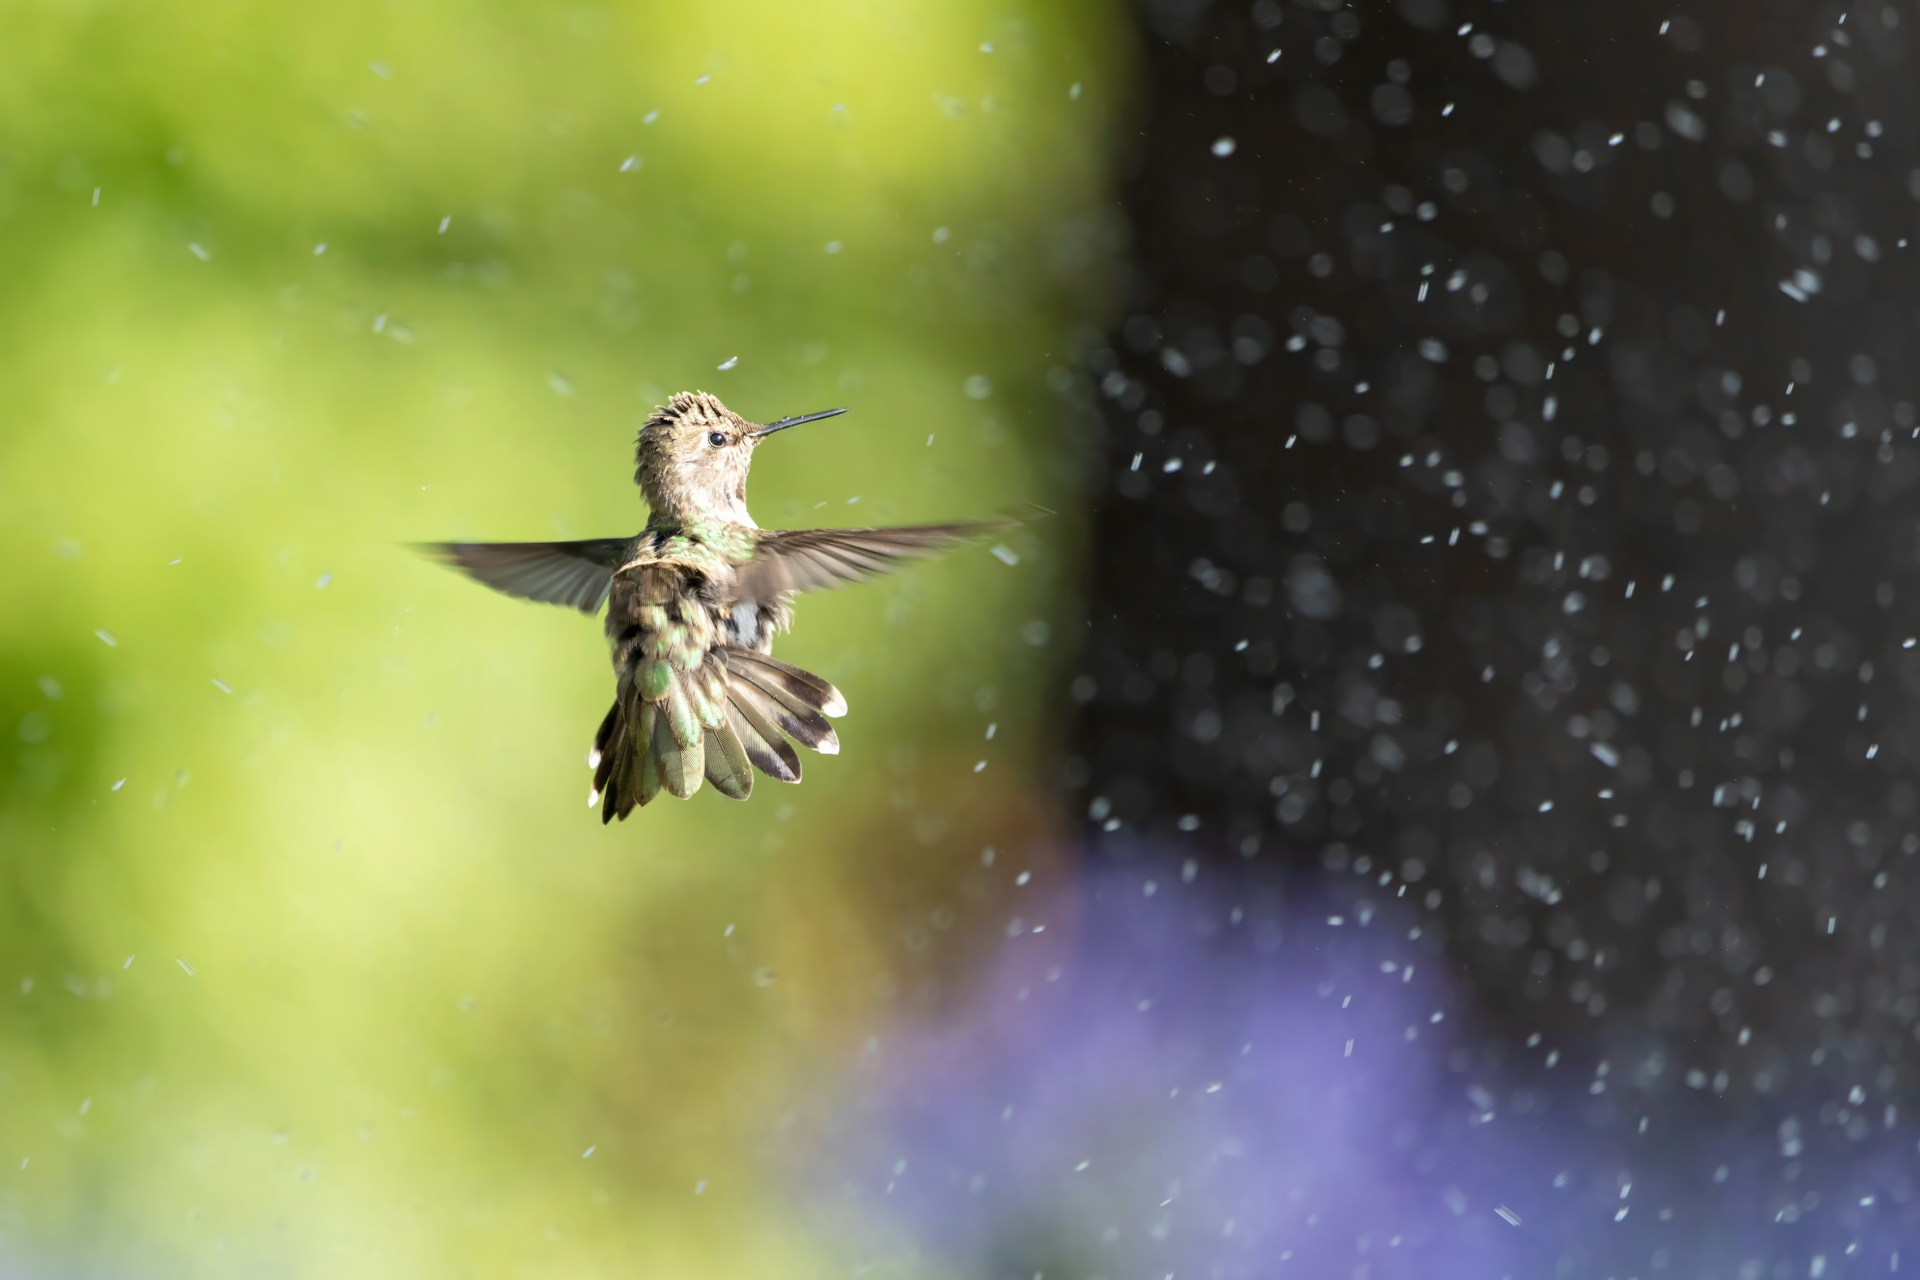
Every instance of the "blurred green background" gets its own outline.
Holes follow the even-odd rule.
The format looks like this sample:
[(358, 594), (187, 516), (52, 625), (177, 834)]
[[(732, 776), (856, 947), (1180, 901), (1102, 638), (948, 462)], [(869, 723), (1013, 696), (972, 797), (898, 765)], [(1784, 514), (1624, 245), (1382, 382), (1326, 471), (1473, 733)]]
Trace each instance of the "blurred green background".
[[(1055, 670), (1072, 655), (1075, 453), (1057, 404), (1077, 334), (1107, 317), (1120, 249), (1107, 157), (1127, 102), (1129, 19), (1109, 0), (791, 4), (12, 3), (0, 7), (0, 525), (8, 555), (0, 633), (0, 1270), (9, 1275), (790, 1276), (849, 1273), (836, 1233), (807, 1217), (764, 1152), (780, 1132), (814, 1122), (849, 1061), (899, 1020), (935, 1013), (1003, 933), (1008, 907), (982, 856), (1043, 838), (1051, 818)], [(608, 829), (586, 807), (585, 753), (612, 687), (598, 622), (500, 597), (397, 549), (405, 539), (606, 536), (639, 527), (630, 442), (649, 406), (697, 386), (759, 420), (848, 403), (855, 414), (783, 436), (760, 453), (750, 496), (765, 526), (942, 520), (1039, 500), (1064, 515), (1007, 539), (1014, 566), (978, 548), (881, 584), (808, 599), (781, 653), (834, 679), (852, 703), (839, 759), (808, 758), (805, 785), (660, 805)]]

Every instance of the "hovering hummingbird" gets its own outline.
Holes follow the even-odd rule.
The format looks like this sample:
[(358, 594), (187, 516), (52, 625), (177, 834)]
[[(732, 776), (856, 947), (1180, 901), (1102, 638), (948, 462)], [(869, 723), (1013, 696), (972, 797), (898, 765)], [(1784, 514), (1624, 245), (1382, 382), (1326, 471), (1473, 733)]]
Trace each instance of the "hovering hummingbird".
[(1003, 524), (961, 523), (880, 529), (761, 530), (748, 511), (744, 492), (753, 452), (770, 434), (847, 412), (835, 408), (758, 425), (745, 420), (707, 392), (678, 393), (650, 415), (637, 437), (635, 478), (651, 511), (646, 527), (636, 536), (559, 542), (430, 544), (423, 549), (494, 589), (523, 599), (571, 606), (591, 614), (610, 601), (605, 623), (617, 683), (615, 699), (596, 735), (589, 760), (595, 771), (589, 804), (601, 804), (603, 823), (627, 815), (662, 792), (689, 798), (706, 780), (725, 796), (745, 800), (752, 790), (754, 768), (781, 782), (798, 783), (802, 769), (793, 742), (833, 755), (840, 745), (828, 718), (845, 714), (846, 700), (827, 680), (771, 656), (773, 636), (789, 627), (795, 595), (887, 572), (904, 560), (937, 554)]

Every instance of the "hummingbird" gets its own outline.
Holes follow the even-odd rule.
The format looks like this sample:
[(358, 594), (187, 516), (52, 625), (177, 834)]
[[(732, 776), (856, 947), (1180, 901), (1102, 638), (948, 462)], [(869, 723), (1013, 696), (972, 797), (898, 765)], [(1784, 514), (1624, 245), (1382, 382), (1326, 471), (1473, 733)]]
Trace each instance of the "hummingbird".
[(799, 783), (802, 768), (794, 743), (824, 754), (838, 754), (840, 742), (829, 720), (846, 714), (847, 702), (831, 682), (771, 655), (774, 637), (789, 628), (795, 596), (888, 572), (905, 560), (936, 555), (1010, 522), (970, 522), (887, 528), (762, 530), (746, 505), (746, 484), (754, 451), (772, 434), (848, 412), (843, 407), (755, 424), (706, 392), (679, 392), (651, 413), (637, 435), (634, 478), (650, 511), (646, 526), (632, 537), (525, 543), (434, 542), (421, 549), (505, 595), (597, 613), (603, 605), (617, 691), (587, 757), (595, 772), (588, 806), (600, 805), (603, 825), (649, 803), (662, 792), (687, 799), (706, 782), (727, 797), (745, 801), (752, 791), (755, 769), (779, 782)]

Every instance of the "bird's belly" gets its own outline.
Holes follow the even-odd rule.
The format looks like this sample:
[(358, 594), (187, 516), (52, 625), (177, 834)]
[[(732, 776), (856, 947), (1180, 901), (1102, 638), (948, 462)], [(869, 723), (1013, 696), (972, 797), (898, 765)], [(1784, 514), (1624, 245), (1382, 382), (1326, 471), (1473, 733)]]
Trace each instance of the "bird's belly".
[(751, 649), (756, 648), (760, 640), (763, 627), (761, 611), (755, 602), (743, 602), (734, 604), (728, 611), (727, 626), (730, 642), (741, 647)]
[(735, 601), (728, 609), (723, 622), (723, 631), (729, 643), (761, 653), (770, 653), (774, 636), (787, 625), (788, 613), (779, 601), (748, 601)]

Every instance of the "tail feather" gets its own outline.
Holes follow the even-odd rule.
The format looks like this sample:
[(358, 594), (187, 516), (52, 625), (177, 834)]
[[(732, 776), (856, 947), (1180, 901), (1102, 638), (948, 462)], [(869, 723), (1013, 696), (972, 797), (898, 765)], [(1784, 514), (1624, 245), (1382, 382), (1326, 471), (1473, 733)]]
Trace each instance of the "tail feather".
[(632, 806), (631, 800), (623, 801), (624, 785), (631, 768), (631, 738), (621, 704), (616, 700), (596, 733), (594, 750), (591, 758), (595, 771), (589, 806), (599, 801), (602, 811), (603, 824), (612, 821), (616, 816), (623, 819)]
[(663, 702), (667, 723), (673, 737), (679, 745), (690, 748), (697, 748), (702, 740), (703, 726), (694, 706), (687, 678), (675, 675), (669, 682), (666, 696)]
[(693, 674), (691, 696), (695, 712), (701, 724), (709, 730), (721, 729), (727, 722), (726, 710), (728, 675), (724, 659), (710, 651), (701, 667)]
[(617, 701), (603, 719), (595, 735), (593, 747), (588, 760), (589, 765), (594, 771), (592, 794), (596, 800), (606, 789), (613, 767), (613, 756), (616, 750), (616, 736), (624, 733), (624, 721), (620, 713), (620, 707)]
[(797, 783), (801, 780), (801, 764), (797, 753), (787, 739), (757, 707), (754, 692), (734, 685), (730, 699), (730, 715), (733, 726), (754, 766), (780, 782)]
[(847, 712), (845, 699), (834, 686), (820, 677), (769, 655), (746, 649), (728, 648), (729, 666), (736, 670), (745, 669), (753, 671), (758, 683), (777, 685), (797, 699), (798, 704), (814, 708), (829, 717), (839, 717)]
[(742, 741), (731, 724), (728, 712), (728, 682), (725, 664), (718, 654), (710, 652), (701, 666), (691, 677), (694, 709), (705, 732), (704, 778), (718, 790), (731, 798), (745, 800), (750, 794), (753, 783), (752, 766)]
[(659, 771), (648, 747), (656, 718), (655, 708), (630, 689), (618, 696), (597, 734), (594, 753), (595, 775), (591, 800), (600, 802), (603, 824), (623, 820), (637, 806), (643, 806), (657, 795), (661, 786)]
[(673, 715), (656, 713), (653, 718), (652, 749), (648, 756), (649, 764), (657, 767), (660, 782), (669, 793), (679, 798), (688, 798), (700, 788), (704, 773), (704, 750), (697, 729), (692, 743), (681, 742)]
[(637, 727), (632, 731), (633, 769), (637, 774), (638, 804), (644, 806), (658, 796), (663, 784), (663, 775), (659, 760), (651, 746), (658, 728), (664, 721), (655, 703), (636, 697), (633, 718)]
[(591, 760), (594, 767), (593, 801), (601, 806), (603, 823), (626, 817), (664, 792), (680, 798), (691, 797), (705, 782), (730, 798), (745, 799), (751, 794), (755, 769), (780, 782), (798, 783), (802, 768), (795, 743), (832, 755), (840, 746), (828, 717), (844, 714), (847, 705), (837, 689), (820, 677), (761, 653), (729, 646), (714, 651), (694, 670), (673, 671), (660, 688), (627, 683), (597, 730)]
[(759, 651), (730, 646), (724, 649), (733, 708), (756, 729), (792, 771), (792, 779), (761, 766), (770, 776), (798, 782), (800, 761), (783, 739), (787, 737), (824, 754), (838, 754), (839, 738), (826, 718), (846, 713), (846, 701), (835, 687), (818, 676)]
[(739, 681), (736, 695), (755, 701), (759, 710), (786, 734), (802, 744), (825, 754), (837, 754), (839, 749), (837, 735), (823, 713), (779, 680), (769, 676), (765, 668), (745, 666), (736, 674)]
[(710, 730), (706, 736), (704, 769), (706, 780), (725, 796), (743, 801), (750, 795), (753, 784), (752, 766), (741, 740), (730, 724), (723, 723), (719, 728)]

